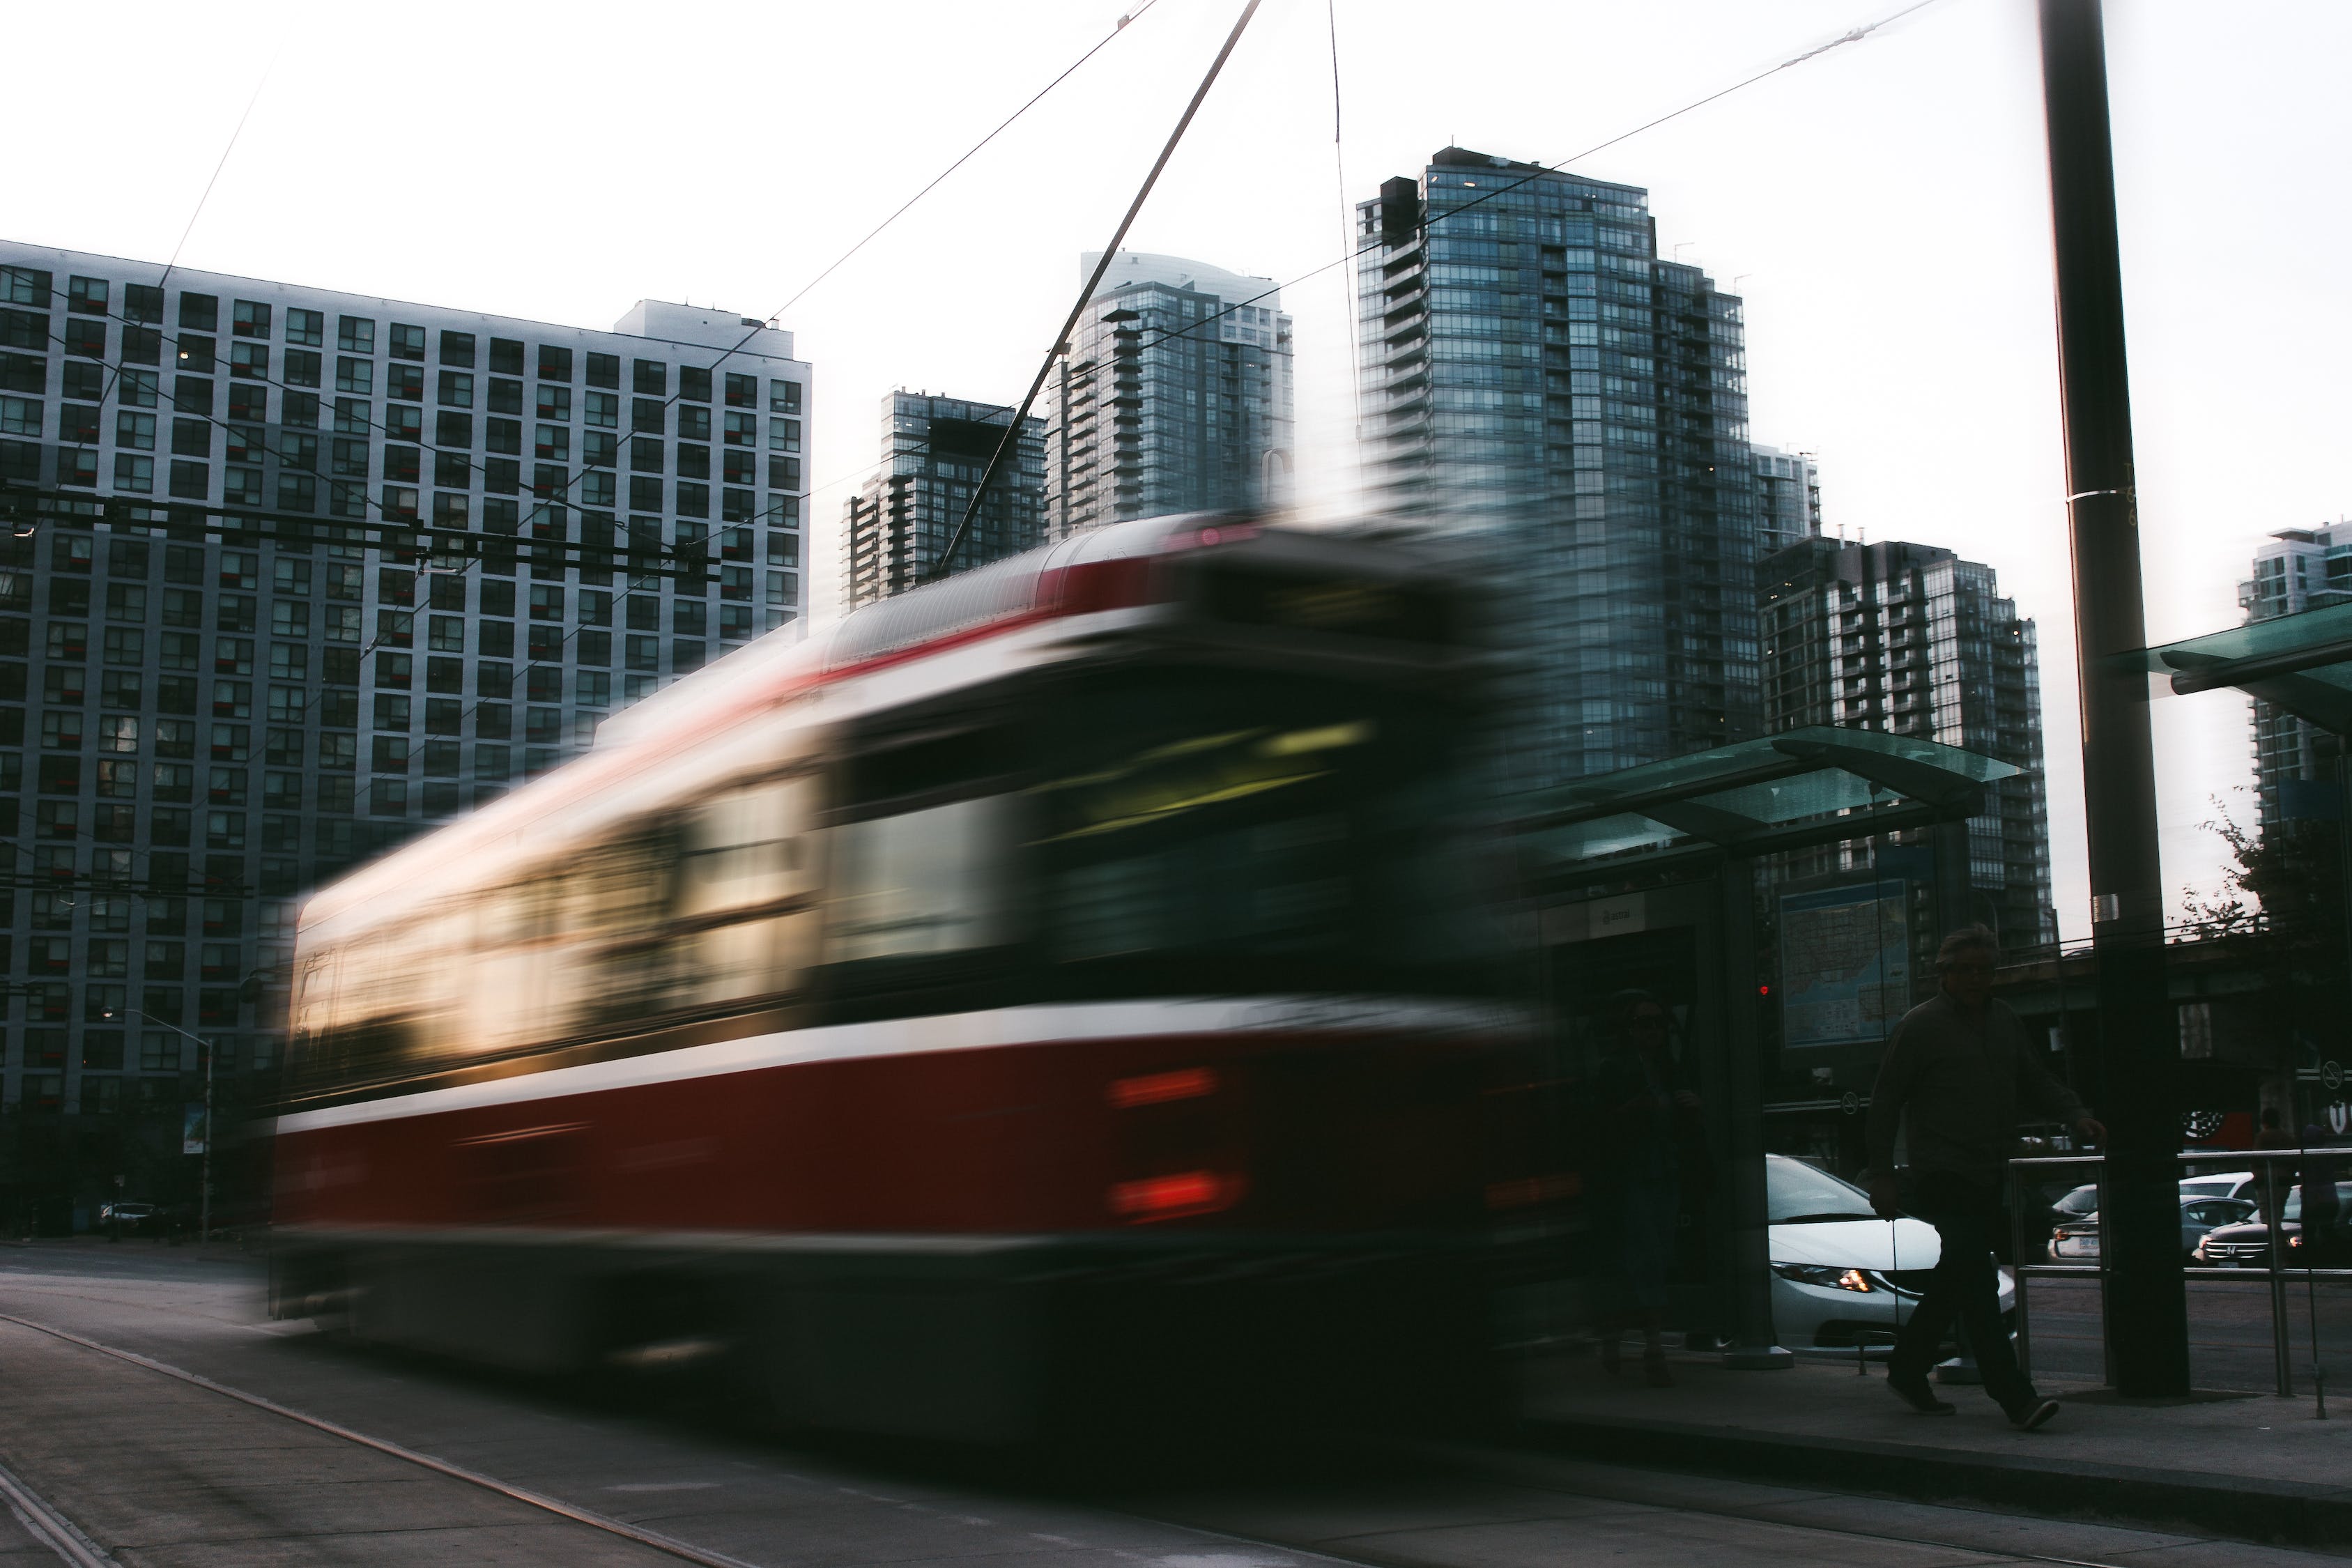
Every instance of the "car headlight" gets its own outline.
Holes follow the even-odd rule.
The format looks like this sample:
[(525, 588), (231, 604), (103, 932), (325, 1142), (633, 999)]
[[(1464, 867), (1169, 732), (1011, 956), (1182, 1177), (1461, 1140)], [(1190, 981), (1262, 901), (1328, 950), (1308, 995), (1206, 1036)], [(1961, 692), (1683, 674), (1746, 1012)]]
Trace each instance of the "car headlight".
[(1780, 1277), (1802, 1283), (1864, 1293), (1871, 1292), (1875, 1288), (1859, 1268), (1832, 1266), (1774, 1262), (1771, 1267)]

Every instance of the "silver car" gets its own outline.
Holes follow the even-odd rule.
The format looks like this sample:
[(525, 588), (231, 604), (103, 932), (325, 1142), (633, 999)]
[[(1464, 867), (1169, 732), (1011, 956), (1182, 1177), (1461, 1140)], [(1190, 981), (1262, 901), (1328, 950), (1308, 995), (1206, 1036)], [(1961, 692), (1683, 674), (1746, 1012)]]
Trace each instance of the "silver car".
[[(1891, 1221), (1875, 1216), (1863, 1190), (1794, 1157), (1766, 1156), (1774, 1324), (1781, 1343), (1790, 1347), (1851, 1350), (1859, 1343), (1866, 1352), (1884, 1356), (1902, 1323), (1909, 1319), (1941, 1254), (1934, 1227), (1908, 1215)], [(2000, 1304), (2005, 1319), (2014, 1307), (2014, 1287), (2011, 1270), (2000, 1269)]]
[[(2259, 1205), (2245, 1198), (2184, 1195), (2180, 1199), (2180, 1242), (2183, 1259), (2193, 1260), (2206, 1234), (2220, 1226), (2241, 1224), (2255, 1216)], [(2100, 1260), (2099, 1215), (2095, 1210), (2083, 1219), (2056, 1226), (2052, 1235), (2051, 1254), (2053, 1262), (2088, 1264)]]

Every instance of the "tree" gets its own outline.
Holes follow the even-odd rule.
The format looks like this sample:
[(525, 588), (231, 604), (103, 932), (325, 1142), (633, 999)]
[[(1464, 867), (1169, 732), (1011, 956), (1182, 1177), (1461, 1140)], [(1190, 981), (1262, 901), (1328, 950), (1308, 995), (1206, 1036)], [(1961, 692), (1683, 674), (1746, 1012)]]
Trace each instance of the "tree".
[(2289, 818), (2253, 829), (2240, 824), (2217, 796), (2218, 820), (2201, 825), (2221, 837), (2231, 853), (2220, 892), (2210, 899), (2183, 889), (2189, 934), (2197, 940), (2216, 942), (2261, 975), (2270, 1003), (2265, 1011), (2297, 1043), (2315, 1045), (2342, 1030), (2346, 1017), (2346, 888), (2339, 822)]

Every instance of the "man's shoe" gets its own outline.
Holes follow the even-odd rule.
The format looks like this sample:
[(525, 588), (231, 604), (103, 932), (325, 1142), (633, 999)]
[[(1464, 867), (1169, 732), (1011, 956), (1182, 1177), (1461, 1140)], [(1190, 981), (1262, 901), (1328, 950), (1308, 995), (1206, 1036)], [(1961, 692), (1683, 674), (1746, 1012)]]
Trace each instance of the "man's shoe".
[(2057, 1400), (2035, 1395), (2008, 1408), (2008, 1416), (2011, 1426), (2021, 1431), (2034, 1431), (2047, 1424), (2060, 1411)]
[(1887, 1389), (1915, 1413), (1932, 1415), (1950, 1415), (1956, 1413), (1956, 1405), (1937, 1397), (1925, 1376), (1902, 1376), (1890, 1372), (1885, 1381)]

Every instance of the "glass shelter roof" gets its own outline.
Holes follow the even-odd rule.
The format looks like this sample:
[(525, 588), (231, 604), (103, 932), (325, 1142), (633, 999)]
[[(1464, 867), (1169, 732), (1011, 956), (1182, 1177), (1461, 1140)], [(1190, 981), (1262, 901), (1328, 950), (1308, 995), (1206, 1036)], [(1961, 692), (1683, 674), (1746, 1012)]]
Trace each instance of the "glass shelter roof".
[(2021, 772), (2011, 763), (1940, 743), (1869, 730), (1813, 726), (1585, 779), (1542, 793), (1511, 824), (1538, 857), (1538, 872), (1614, 874), (1688, 858), (1759, 855), (1977, 815), (1984, 809), (1984, 786)]
[(2234, 687), (2338, 734), (2352, 734), (2352, 605), (2341, 605), (2264, 620), (2196, 637), (2147, 648), (2126, 657), (2154, 673), (2169, 675), (2173, 690), (2182, 694)]

